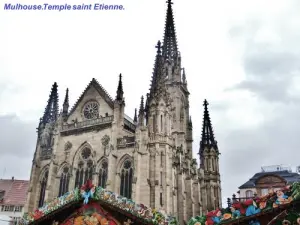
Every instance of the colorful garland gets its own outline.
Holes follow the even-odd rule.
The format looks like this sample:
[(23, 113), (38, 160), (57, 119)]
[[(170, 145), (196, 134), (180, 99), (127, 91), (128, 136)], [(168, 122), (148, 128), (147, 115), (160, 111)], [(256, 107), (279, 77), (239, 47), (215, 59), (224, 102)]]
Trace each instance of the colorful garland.
[[(208, 225), (221, 224), (241, 218), (254, 215), (263, 212), (279, 207), (279, 205), (284, 205), (300, 199), (300, 183), (296, 182), (291, 185), (284, 188), (275, 192), (272, 189), (267, 195), (253, 199), (250, 199), (243, 202), (236, 202), (232, 204), (230, 208), (226, 209), (218, 209), (214, 211), (210, 212), (203, 216), (194, 217), (189, 220), (188, 225)], [(256, 219), (249, 221), (249, 224), (256, 225), (260, 225), (259, 221)], [(288, 219), (284, 219), (281, 223), (282, 224), (290, 225), (287, 223)], [(298, 222), (297, 217), (294, 221)], [(276, 219), (277, 223), (280, 219)], [(300, 218), (299, 220), (299, 225), (300, 225)]]
[(101, 187), (96, 187), (89, 181), (79, 190), (77, 187), (74, 191), (69, 192), (62, 196), (48, 203), (44, 204), (44, 206), (36, 210), (32, 213), (28, 213), (24, 214), (23, 218), (20, 225), (26, 225), (31, 223), (59, 209), (64, 207), (66, 204), (70, 204), (76, 202), (83, 201), (84, 204), (88, 204), (90, 200), (103, 202), (113, 206), (122, 210), (136, 217), (143, 219), (156, 225), (176, 225), (178, 224), (177, 220), (173, 217), (165, 215), (159, 211), (150, 208), (142, 204), (137, 204), (131, 200), (106, 190)]

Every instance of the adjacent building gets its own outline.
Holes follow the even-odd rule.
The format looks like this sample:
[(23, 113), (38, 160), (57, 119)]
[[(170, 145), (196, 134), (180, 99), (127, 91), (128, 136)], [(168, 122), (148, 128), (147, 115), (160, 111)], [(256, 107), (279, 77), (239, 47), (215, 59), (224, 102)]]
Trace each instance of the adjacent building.
[(4, 216), (9, 217), (14, 221), (18, 221), (22, 216), (23, 211), (26, 200), (27, 193), (29, 184), (29, 181), (25, 180), (17, 180), (12, 177), (12, 179), (0, 179), (0, 216)]
[[(204, 113), (201, 144), (199, 152), (201, 165), (197, 167), (197, 161), (193, 155), (193, 127), (190, 112), (189, 93), (186, 73), (181, 62), (181, 55), (178, 47), (173, 16), (172, 1), (168, 0), (164, 36), (162, 42), (157, 41), (155, 60), (150, 90), (138, 103), (139, 107), (132, 118), (125, 114), (125, 101), (121, 74), (120, 76), (115, 98), (112, 98), (95, 78), (87, 86), (73, 107), (69, 109), (69, 93), (67, 89), (61, 112), (58, 103), (58, 85), (54, 82), (44, 114), (39, 122), (37, 144), (33, 159), (26, 209), (26, 213), (42, 206), (46, 202), (71, 190), (82, 185), (86, 180), (91, 179), (95, 184), (149, 206), (153, 208), (163, 209), (166, 213), (177, 216), (181, 225), (193, 216), (200, 215), (221, 206), (221, 185), (219, 167), (219, 149), (213, 133), (211, 121), (208, 110), (208, 102), (204, 100)], [(107, 77), (103, 74), (102, 79)], [(147, 81), (148, 76), (144, 75)]]
[(245, 183), (239, 187), (239, 198), (252, 198), (254, 195), (261, 196), (268, 194), (269, 190), (272, 189), (275, 191), (279, 189), (284, 187), (289, 184), (300, 181), (300, 176), (297, 172), (292, 172), (292, 168), (280, 165), (274, 165), (261, 168), (261, 172), (257, 173), (249, 180)]

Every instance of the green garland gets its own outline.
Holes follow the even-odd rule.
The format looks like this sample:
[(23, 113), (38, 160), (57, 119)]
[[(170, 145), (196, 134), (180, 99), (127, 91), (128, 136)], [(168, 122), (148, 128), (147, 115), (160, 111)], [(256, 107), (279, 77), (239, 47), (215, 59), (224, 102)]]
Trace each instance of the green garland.
[[(136, 217), (143, 219), (156, 225), (162, 224), (167, 225), (178, 225), (177, 220), (173, 217), (165, 215), (159, 211), (147, 207), (142, 204), (137, 204), (131, 200), (106, 190), (101, 187), (94, 187), (93, 185), (94, 190), (93, 194), (90, 198), (90, 200), (103, 202), (110, 205), (118, 208), (121, 210), (131, 214)], [(20, 223), (20, 225), (26, 225), (31, 223), (42, 218), (42, 217), (54, 212), (59, 209), (63, 208), (66, 204), (70, 204), (84, 200), (84, 193), (88, 192), (83, 189), (79, 190), (78, 188), (58, 198), (55, 198), (53, 201), (45, 203), (44, 206), (38, 209), (31, 213), (24, 214), (23, 218)]]

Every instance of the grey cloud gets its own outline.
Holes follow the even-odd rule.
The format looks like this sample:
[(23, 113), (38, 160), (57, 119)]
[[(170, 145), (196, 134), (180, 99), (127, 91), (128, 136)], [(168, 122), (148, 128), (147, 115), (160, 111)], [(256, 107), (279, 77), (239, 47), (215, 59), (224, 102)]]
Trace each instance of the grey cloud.
[(291, 53), (287, 50), (283, 50), (279, 52), (275, 53), (260, 47), (254, 43), (252, 43), (252, 47), (249, 47), (250, 51), (246, 53), (243, 59), (245, 73), (247, 78), (239, 84), (234, 87), (237, 89), (243, 89), (248, 90), (262, 98), (268, 101), (285, 101), (290, 97), (289, 90), (293, 82), (293, 78), (300, 75), (300, 71), (299, 70), (300, 64), (299, 60), (300, 56), (300, 50), (298, 54)]
[(0, 116), (0, 122), (1, 126), (0, 133), (0, 150), (1, 160), (0, 158), (1, 165), (5, 161), (5, 157), (10, 156), (14, 156), (20, 159), (30, 156), (31, 159), (35, 148), (36, 138), (36, 123), (30, 122), (24, 122), (14, 115), (7, 115), (3, 116)]
[[(237, 191), (238, 186), (242, 185), (256, 173), (260, 171), (261, 166), (283, 164), (293, 166), (300, 165), (299, 159), (300, 155), (299, 147), (300, 143), (299, 135), (300, 131), (300, 121), (299, 117), (300, 113), (300, 101), (287, 104), (280, 103), (275, 105), (273, 115), (265, 115), (266, 118), (271, 117), (275, 117), (274, 119), (266, 121), (259, 126), (251, 129), (242, 129), (230, 130), (229, 126), (224, 128), (216, 127), (217, 135), (216, 135), (219, 141), (219, 146), (221, 153), (221, 161), (222, 183), (223, 187), (226, 186), (225, 192), (223, 193), (224, 197), (228, 197), (232, 195), (233, 192)], [(228, 133), (225, 135), (218, 135), (221, 133)]]
[(275, 78), (280, 77), (284, 79), (290, 76), (291, 72), (298, 71), (300, 66), (299, 59), (300, 51), (297, 56), (297, 54), (290, 52), (287, 50), (283, 50), (279, 52), (273, 51), (266, 49), (259, 44), (255, 45), (253, 42), (252, 51), (245, 54), (244, 59), (244, 68), (248, 76), (256, 76), (263, 79), (268, 78)]
[[(251, 92), (265, 100), (275, 102), (273, 101), (281, 102), (286, 101), (291, 98), (289, 91), (295, 76), (300, 76), (300, 46), (298, 46), (298, 36), (300, 35), (300, 31), (295, 30), (289, 25), (291, 20), (289, 16), (280, 15), (283, 17), (279, 18), (274, 17), (270, 27), (270, 21), (264, 21), (264, 18), (246, 20), (243, 26), (234, 26), (229, 29), (229, 34), (234, 42), (239, 41), (243, 43), (244, 47), (242, 62), (243, 67), (246, 75), (245, 80), (235, 86), (231, 89), (246, 90)], [(273, 41), (271, 36), (260, 40), (259, 35), (266, 33), (272, 34), (279, 40)], [(300, 20), (300, 14), (296, 17)]]

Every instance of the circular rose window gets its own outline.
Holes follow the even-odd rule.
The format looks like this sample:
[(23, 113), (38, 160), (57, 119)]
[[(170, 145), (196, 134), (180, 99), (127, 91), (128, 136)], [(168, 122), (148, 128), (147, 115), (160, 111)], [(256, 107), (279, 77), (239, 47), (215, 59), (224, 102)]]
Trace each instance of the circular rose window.
[(99, 105), (95, 102), (90, 102), (85, 105), (83, 110), (83, 114), (86, 119), (93, 119), (98, 118), (99, 114)]

